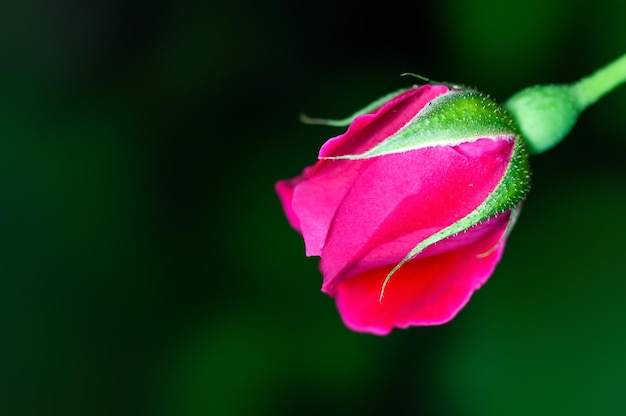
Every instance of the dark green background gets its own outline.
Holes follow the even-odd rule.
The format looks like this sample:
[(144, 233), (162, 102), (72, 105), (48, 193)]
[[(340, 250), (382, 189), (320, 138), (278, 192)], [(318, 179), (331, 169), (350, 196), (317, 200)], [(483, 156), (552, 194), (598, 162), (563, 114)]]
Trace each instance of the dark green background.
[(342, 130), (299, 124), (301, 110), (315, 116), (343, 117), (380, 95), (413, 82), (397, 75), (413, 71), (435, 79), (477, 86), (501, 102), (518, 90), (533, 83), (570, 82), (626, 52), (625, 3), (603, 0), (584, 2), (532, 0), (524, 2), (451, 0), (404, 5), (392, 2), (231, 2), (94, 0), (88, 2), (31, 0), (2, 5), (0, 24), (0, 413), (8, 415), (151, 415), (408, 414), (435, 415), (624, 414), (626, 410), (626, 268), (624, 258), (626, 223), (626, 132), (626, 86), (584, 113), (572, 135), (555, 150), (533, 158), (533, 187), (497, 272), (455, 320), (445, 326), (394, 331), (388, 338), (352, 333), (342, 325), (332, 300), (321, 293), (316, 259), (305, 259), (302, 238), (287, 225), (272, 187), (277, 179), (294, 176), (314, 161), (320, 144)]

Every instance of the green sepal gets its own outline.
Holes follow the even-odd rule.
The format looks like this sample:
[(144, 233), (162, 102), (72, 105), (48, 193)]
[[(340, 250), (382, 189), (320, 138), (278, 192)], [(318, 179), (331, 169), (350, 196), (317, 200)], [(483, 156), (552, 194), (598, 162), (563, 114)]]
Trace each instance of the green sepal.
[(300, 121), (306, 124), (326, 125), (336, 127), (344, 127), (350, 125), (358, 116), (372, 112), (380, 107), (387, 102), (405, 92), (411, 88), (404, 88), (399, 90), (398, 90), (381, 97), (373, 102), (349, 116), (343, 119), (331, 119), (313, 118), (304, 114), (300, 114)]
[(474, 91), (465, 91), (451, 90), (433, 100), (398, 131), (371, 149), (361, 154), (352, 154), (327, 157), (323, 159), (346, 159), (353, 160), (369, 158), (437, 146), (452, 146), (485, 138), (496, 138), (503, 135), (512, 135), (516, 130), (515, 125), (509, 114), (487, 96)]
[(400, 263), (395, 266), (387, 275), (383, 283), (378, 301), (382, 302), (385, 289), (392, 275), (406, 263), (430, 246), (447, 238), (454, 236), (471, 228), (486, 220), (516, 207), (521, 203), (530, 188), (530, 168), (528, 158), (528, 153), (525, 142), (516, 134), (516, 140), (510, 162), (501, 180), (492, 193), (476, 208), (466, 216), (422, 241), (411, 250)]

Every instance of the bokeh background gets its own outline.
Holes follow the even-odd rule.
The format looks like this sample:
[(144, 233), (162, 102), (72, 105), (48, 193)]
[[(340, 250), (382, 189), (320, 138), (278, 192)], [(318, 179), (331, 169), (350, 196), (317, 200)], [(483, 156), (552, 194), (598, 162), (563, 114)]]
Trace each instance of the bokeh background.
[(570, 82), (626, 52), (626, 2), (535, 0), (520, 2), (452, 0), (412, 3), (236, 1), (29, 0), (1, 5), (0, 22), (0, 413), (8, 415), (204, 415), (359, 414), (480, 415), (625, 414), (626, 410), (626, 271), (624, 256), (626, 225), (625, 86), (586, 111), (571, 136), (556, 149), (532, 159), (534, 185), (498, 270), (455, 320), (445, 326), (394, 331), (388, 338), (352, 333), (342, 325), (332, 300), (321, 293), (316, 259), (306, 259), (301, 237), (287, 225), (272, 187), (275, 180), (296, 175), (313, 162), (320, 144), (341, 130), (299, 124), (298, 113), (340, 118), (385, 93), (413, 82), (398, 75), (411, 71), (436, 79), (476, 86), (502, 101), (531, 83)]

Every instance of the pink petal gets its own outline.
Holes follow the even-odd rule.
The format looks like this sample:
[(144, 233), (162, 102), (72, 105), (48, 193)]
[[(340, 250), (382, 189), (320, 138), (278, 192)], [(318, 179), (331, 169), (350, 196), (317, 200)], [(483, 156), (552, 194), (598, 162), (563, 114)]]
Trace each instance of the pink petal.
[[(460, 149), (445, 146), (424, 149), (379, 157), (372, 160), (352, 183), (350, 189), (337, 209), (322, 252), (321, 268), (324, 275), (323, 291), (332, 295), (341, 282), (372, 269), (397, 264), (421, 241), (466, 216), (483, 202), (498, 184), (506, 171), (514, 144), (513, 140), (499, 140), (484, 139), (463, 145)], [(481, 155), (473, 158), (465, 156), (467, 150)]]
[[(307, 256), (320, 256), (324, 245), (331, 222), (339, 205), (351, 187), (352, 183), (373, 161), (372, 159), (354, 161), (340, 160), (323, 160), (310, 167), (306, 168), (302, 175), (293, 179), (279, 182), (276, 189), (290, 224), (297, 230), (301, 232), (305, 241)], [(448, 87), (426, 85), (406, 92), (383, 105), (374, 113), (360, 116), (351, 124), (346, 133), (329, 140), (322, 148), (320, 152), (321, 157), (347, 153), (364, 152), (395, 132), (404, 125), (432, 99), (448, 91)]]
[[(411, 326), (442, 324), (452, 319), (468, 301), (474, 291), (478, 289), (490, 276), (501, 257), (506, 241), (499, 241), (506, 229), (510, 213), (508, 212), (488, 221), (488, 226), (481, 231), (490, 230), (487, 234), (470, 244), (452, 251), (424, 257), (420, 257), (407, 263), (392, 276), (387, 286), (381, 304), (379, 298), (383, 282), (391, 267), (385, 267), (368, 271), (340, 284), (337, 289), (336, 300), (339, 311), (346, 326), (356, 331), (384, 335), (390, 332), (393, 327), (404, 328)], [(478, 257), (494, 247), (498, 247), (486, 257)], [(466, 238), (460, 233), (459, 238)]]
[[(289, 221), (293, 224), (297, 221), (298, 227), (294, 227), (302, 233), (305, 243), (307, 256), (320, 256), (324, 245), (330, 224), (339, 204), (349, 190), (353, 181), (359, 176), (361, 171), (370, 164), (372, 160), (364, 160), (360, 161), (322, 161), (307, 169), (301, 177), (292, 180), (290, 185), (287, 181), (286, 186), (292, 185), (291, 200), (289, 204), (283, 202), (283, 206), (288, 205), (285, 209), (288, 216), (293, 215), (297, 220)], [(289, 191), (281, 189), (283, 197), (289, 196)], [(309, 175), (313, 170), (315, 175)]]
[(301, 232), (300, 222), (295, 212), (292, 207), (293, 193), (296, 186), (301, 181), (299, 177), (289, 180), (283, 180), (276, 183), (275, 190), (280, 200), (286, 216), (291, 226), (298, 231)]

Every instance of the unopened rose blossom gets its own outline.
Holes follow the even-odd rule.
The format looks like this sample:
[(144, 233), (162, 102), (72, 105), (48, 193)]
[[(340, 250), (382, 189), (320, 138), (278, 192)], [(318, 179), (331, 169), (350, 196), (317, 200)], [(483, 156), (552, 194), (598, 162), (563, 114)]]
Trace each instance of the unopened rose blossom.
[(502, 255), (508, 232), (515, 218), (515, 210), (529, 187), (529, 174), (524, 146), (508, 114), (483, 94), (442, 85), (425, 85), (404, 91), (370, 112), (356, 117), (345, 133), (327, 141), (320, 150), (319, 161), (296, 178), (278, 182), (276, 188), (289, 222), (304, 238), (307, 256), (321, 256), (320, 268), (324, 277), (322, 291), (335, 298), (342, 318), (348, 327), (357, 331), (386, 334), (394, 327), (441, 324), (451, 319), (490, 276)]
[(468, 301), (474, 291), (488, 280), (501, 258), (507, 239), (530, 185), (527, 146), (530, 153), (540, 153), (552, 148), (567, 136), (583, 110), (626, 81), (626, 54), (591, 75), (571, 84), (554, 84), (529, 87), (515, 94), (501, 107), (484, 94), (456, 86), (433, 84), (413, 87), (384, 97), (346, 121), (312, 120), (333, 125), (349, 125), (346, 132), (327, 141), (321, 148), (317, 162), (295, 178), (278, 182), (275, 187), (288, 220), (303, 236), (308, 256), (319, 256), (323, 278), (322, 291), (335, 298), (343, 322), (352, 330), (383, 335), (397, 327), (443, 324), (453, 318)]

